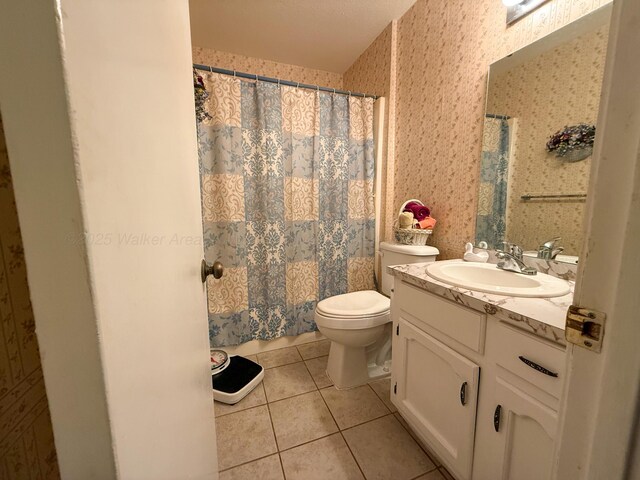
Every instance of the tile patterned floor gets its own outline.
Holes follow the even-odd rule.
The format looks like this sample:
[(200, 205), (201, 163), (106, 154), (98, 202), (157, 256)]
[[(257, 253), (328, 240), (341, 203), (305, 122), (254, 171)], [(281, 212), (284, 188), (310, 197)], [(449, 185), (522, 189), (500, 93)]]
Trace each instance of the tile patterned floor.
[(298, 346), (280, 349), (247, 357), (263, 365), (265, 369), (264, 381), (250, 394), (237, 404), (232, 406), (215, 402), (215, 410), (220, 480), (262, 479), (267, 480), (348, 480), (352, 479), (381, 480), (452, 480), (450, 474), (416, 442), (408, 427), (390, 400), (390, 380), (386, 379), (348, 390), (337, 390), (325, 373), (330, 341), (324, 340)]

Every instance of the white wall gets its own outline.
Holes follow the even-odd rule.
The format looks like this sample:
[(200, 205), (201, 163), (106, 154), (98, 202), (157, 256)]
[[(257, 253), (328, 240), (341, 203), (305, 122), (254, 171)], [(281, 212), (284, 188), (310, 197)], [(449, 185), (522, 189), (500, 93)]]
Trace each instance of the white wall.
[(82, 242), (69, 241), (82, 238), (83, 224), (74, 165), (74, 152), (54, 14), (53, 4), (4, 0), (0, 9), (0, 59), (0, 101), (28, 270), (28, 276), (38, 339), (61, 471), (66, 478), (114, 478), (115, 467), (98, 342), (96, 315), (93, 305), (88, 267)]
[[(108, 1), (90, 0), (59, 0), (65, 86), (63, 82), (51, 5), (30, 6), (4, 0), (1, 30), (2, 45), (12, 45), (12, 52), (3, 52), (0, 96), (25, 246), (30, 285), (61, 470), (65, 478), (114, 478), (138, 479), (215, 478), (217, 468), (213, 412), (208, 365), (208, 341), (205, 298), (198, 270), (202, 255), (200, 210), (187, 0)], [(83, 232), (87, 242), (73, 242)]]

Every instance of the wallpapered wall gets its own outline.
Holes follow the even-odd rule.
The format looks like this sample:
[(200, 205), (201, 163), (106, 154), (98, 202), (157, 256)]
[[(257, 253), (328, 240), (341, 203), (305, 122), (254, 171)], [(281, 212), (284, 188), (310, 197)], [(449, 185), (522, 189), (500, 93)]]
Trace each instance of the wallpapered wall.
[(0, 118), (0, 362), (0, 453), (0, 478), (14, 479), (31, 478), (54, 479), (59, 477), (55, 448), (37, 341), (35, 334), (35, 324), (31, 306), (21, 237), (10, 174), (7, 149)]
[(396, 54), (397, 22), (393, 21), (384, 30), (343, 75), (343, 89), (382, 96), (387, 99), (387, 107), (385, 113), (383, 150), (378, 158), (386, 167), (383, 173), (381, 194), (383, 199), (381, 216), (379, 220), (383, 226), (380, 232), (382, 239), (390, 239), (392, 233), (391, 228), (397, 213), (395, 209), (392, 186), (394, 182), (395, 117), (396, 81)]
[(431, 242), (441, 250), (442, 258), (460, 257), (465, 243), (473, 238), (477, 198), (479, 160), (481, 150), (486, 77), (488, 64), (605, 4), (610, 0), (553, 0), (507, 29), (505, 23), (505, 8), (499, 0), (486, 0), (471, 2), (464, 0), (419, 0), (398, 22), (398, 59), (395, 178), (395, 203), (414, 197), (423, 198), (432, 208), (433, 216), (439, 220)]
[(512, 140), (509, 164), (509, 192), (506, 239), (532, 250), (543, 242), (559, 235), (566, 254), (579, 255), (582, 246), (584, 201), (523, 201), (519, 197), (526, 193), (585, 193), (588, 187), (590, 159), (573, 163), (562, 161), (544, 149), (549, 136), (566, 125), (596, 122), (603, 76), (609, 25), (605, 26), (557, 47), (492, 78), (488, 94), (487, 109), (489, 113), (508, 115), (515, 118), (517, 125), (515, 136)]
[(418, 0), (415, 5), (396, 22), (391, 23), (344, 74), (325, 72), (194, 47), (194, 62), (333, 87), (386, 95), (389, 99), (388, 134), (386, 152), (388, 166), (385, 197), (384, 232), (388, 240), (399, 204), (409, 198), (421, 198), (431, 207), (438, 224), (429, 242), (441, 250), (441, 259), (460, 257), (465, 243), (474, 237), (487, 70), (491, 63), (607, 3), (612, 0), (551, 0), (509, 28), (505, 24), (506, 10), (500, 0)]
[(207, 48), (194, 46), (192, 50), (193, 62), (215, 67), (287, 80), (339, 89), (343, 87), (342, 74), (319, 70), (250, 57), (215, 50)]

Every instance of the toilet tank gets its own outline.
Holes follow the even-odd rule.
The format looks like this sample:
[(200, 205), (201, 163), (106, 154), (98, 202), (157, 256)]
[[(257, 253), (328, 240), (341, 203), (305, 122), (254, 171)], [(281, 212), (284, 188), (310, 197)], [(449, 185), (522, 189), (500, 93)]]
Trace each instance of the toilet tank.
[(403, 264), (435, 262), (440, 250), (431, 246), (425, 246), (409, 245), (381, 242), (379, 247), (381, 260), (382, 279), (381, 286), (382, 293), (390, 297), (393, 286), (394, 277), (386, 272), (388, 266)]

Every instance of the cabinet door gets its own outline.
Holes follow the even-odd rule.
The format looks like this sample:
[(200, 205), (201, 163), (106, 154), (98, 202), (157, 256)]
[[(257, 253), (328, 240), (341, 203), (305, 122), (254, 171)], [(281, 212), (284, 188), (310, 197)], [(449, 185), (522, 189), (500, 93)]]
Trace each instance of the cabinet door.
[(460, 480), (470, 479), (473, 456), (474, 435), (479, 376), (480, 367), (426, 333), (418, 329), (400, 317), (396, 325), (397, 329), (393, 349), (393, 379), (396, 391), (393, 399), (400, 412), (425, 442), (433, 449)]
[(495, 450), (499, 458), (494, 462), (496, 471), (492, 478), (506, 480), (545, 480), (550, 478), (557, 422), (557, 413), (499, 377), (496, 380), (494, 423), (494, 439), (497, 443)]

